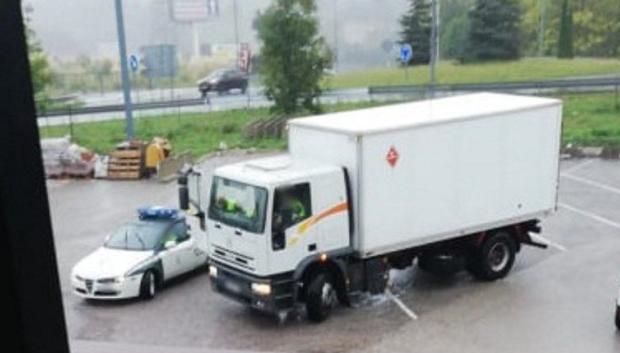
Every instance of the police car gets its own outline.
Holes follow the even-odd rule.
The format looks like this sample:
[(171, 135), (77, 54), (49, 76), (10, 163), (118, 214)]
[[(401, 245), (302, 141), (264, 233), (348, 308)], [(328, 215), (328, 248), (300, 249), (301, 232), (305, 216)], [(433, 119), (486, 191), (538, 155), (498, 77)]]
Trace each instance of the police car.
[(136, 297), (147, 299), (153, 298), (158, 290), (165, 281), (198, 268), (206, 264), (207, 254), (202, 241), (191, 235), (184, 216), (179, 210), (157, 207), (150, 207), (138, 209), (138, 220), (126, 224), (105, 239), (104, 245), (74, 265), (71, 275), (71, 280), (74, 293), (82, 298), (93, 299), (120, 299)]

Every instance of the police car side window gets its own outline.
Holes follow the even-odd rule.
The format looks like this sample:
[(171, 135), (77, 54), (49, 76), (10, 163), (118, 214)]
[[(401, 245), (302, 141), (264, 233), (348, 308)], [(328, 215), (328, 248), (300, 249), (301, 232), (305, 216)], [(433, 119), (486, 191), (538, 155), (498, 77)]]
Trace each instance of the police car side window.
[(176, 236), (177, 242), (178, 243), (182, 242), (188, 239), (189, 239), (189, 235), (187, 231), (185, 223), (181, 222), (179, 222), (174, 225), (171, 230), (174, 235)]

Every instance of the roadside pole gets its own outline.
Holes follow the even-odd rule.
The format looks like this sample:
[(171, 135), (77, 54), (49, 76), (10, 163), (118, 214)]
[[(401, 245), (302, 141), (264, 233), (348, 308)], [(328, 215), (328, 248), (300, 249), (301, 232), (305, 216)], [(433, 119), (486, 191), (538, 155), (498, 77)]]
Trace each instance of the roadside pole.
[(432, 22), (430, 44), (430, 78), (431, 98), (434, 98), (435, 89), (436, 81), (436, 69), (437, 53), (438, 23), (438, 13), (437, 9), (438, 5), (438, 0), (432, 0), (432, 11), (431, 20)]
[(129, 77), (126, 47), (123, 13), (122, 4), (121, 0), (115, 0), (116, 18), (120, 60), (122, 85), (123, 87), (124, 105), (126, 121), (126, 126), (127, 140), (129, 141), (133, 139), (134, 135), (132, 109), (130, 81)]

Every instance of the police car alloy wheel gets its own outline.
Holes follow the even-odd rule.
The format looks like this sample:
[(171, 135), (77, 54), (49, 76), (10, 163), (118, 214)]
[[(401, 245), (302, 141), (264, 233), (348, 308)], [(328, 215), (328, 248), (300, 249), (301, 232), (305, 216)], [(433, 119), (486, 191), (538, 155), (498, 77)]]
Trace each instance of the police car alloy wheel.
[(155, 297), (157, 289), (157, 282), (156, 277), (153, 271), (149, 270), (144, 274), (141, 285), (140, 292), (140, 297), (144, 299), (151, 299)]

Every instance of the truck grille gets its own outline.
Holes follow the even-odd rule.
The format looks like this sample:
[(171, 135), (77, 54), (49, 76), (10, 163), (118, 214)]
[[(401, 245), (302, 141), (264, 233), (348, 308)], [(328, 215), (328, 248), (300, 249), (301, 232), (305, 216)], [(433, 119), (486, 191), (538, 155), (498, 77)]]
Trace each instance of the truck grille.
[(254, 258), (247, 255), (241, 254), (215, 245), (212, 256), (217, 259), (223, 262), (241, 267), (248, 270), (253, 271), (255, 270), (254, 263)]

